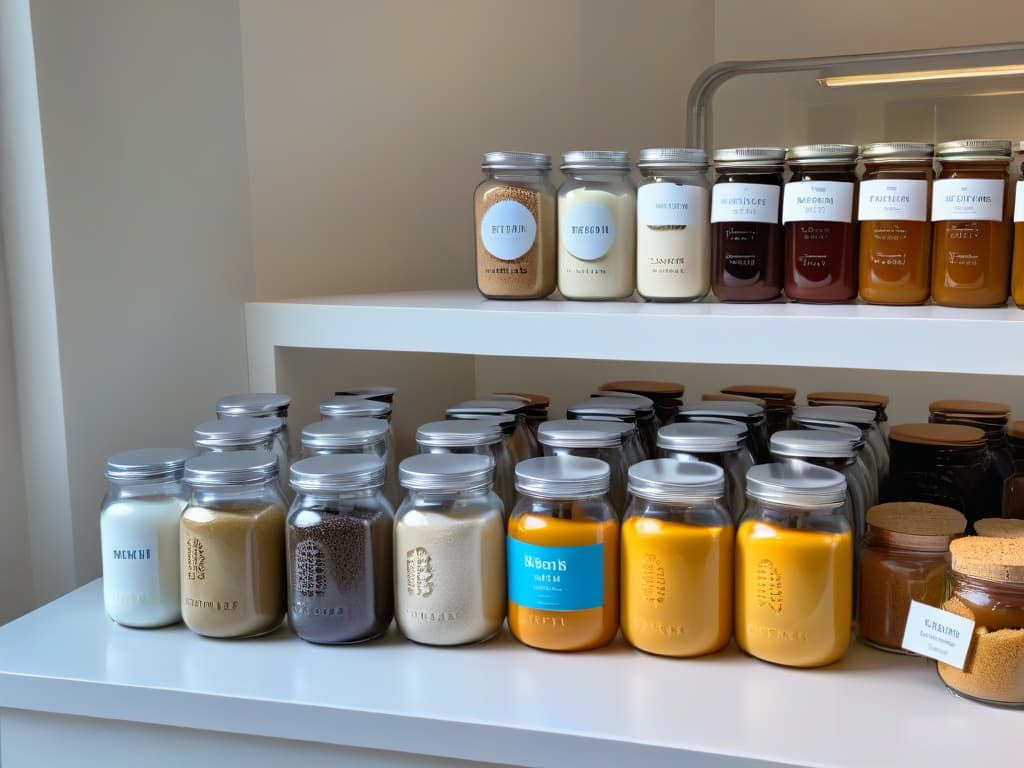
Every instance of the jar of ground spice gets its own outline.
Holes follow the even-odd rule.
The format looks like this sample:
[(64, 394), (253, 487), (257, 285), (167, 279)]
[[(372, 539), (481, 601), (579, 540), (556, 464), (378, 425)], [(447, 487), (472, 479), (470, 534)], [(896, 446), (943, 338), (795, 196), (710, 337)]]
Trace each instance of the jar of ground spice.
[(474, 197), (476, 240), (477, 286), (484, 297), (496, 299), (534, 299), (547, 297), (556, 287), (556, 214), (555, 189), (550, 180), (551, 158), (546, 154), (526, 152), (487, 152), (481, 167), (487, 178), (477, 186)]
[(955, 509), (924, 503), (898, 502), (874, 506), (868, 512), (865, 539), (859, 555), (859, 636), (866, 643), (887, 651), (902, 652), (901, 645), (911, 600), (937, 606), (942, 603), (946, 568), (946, 556), (951, 540), (964, 534), (967, 519)]
[(1008, 706), (1024, 706), (1024, 539), (970, 537), (953, 541), (950, 546), (951, 572), (949, 597), (943, 605), (943, 609), (975, 621), (973, 642), (963, 670), (938, 662), (938, 673), (949, 689), (960, 695), (986, 703)]

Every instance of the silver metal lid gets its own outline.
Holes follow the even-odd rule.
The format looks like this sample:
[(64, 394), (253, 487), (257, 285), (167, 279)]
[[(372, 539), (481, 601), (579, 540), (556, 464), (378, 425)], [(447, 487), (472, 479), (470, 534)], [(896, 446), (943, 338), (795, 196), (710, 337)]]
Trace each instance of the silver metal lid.
[(600, 390), (591, 395), (591, 399), (603, 399), (616, 401), (616, 404), (630, 404), (637, 413), (647, 414), (648, 412), (653, 413), (655, 408), (655, 401), (651, 398), (639, 394), (612, 390)]
[(685, 414), (681, 414), (679, 423), (696, 423), (719, 424), (735, 429), (740, 440), (745, 440), (749, 432), (747, 425), (737, 417)]
[(793, 409), (792, 420), (796, 423), (801, 423), (805, 421), (827, 421), (853, 424), (866, 429), (875, 423), (876, 415), (873, 410), (849, 406), (800, 406)]
[[(537, 427), (537, 441), (543, 445), (569, 448), (574, 447), (589, 448), (621, 446), (624, 433), (623, 422), (615, 421), (591, 420), (554, 420), (543, 422)], [(632, 429), (632, 425), (627, 425)]]
[(724, 471), (721, 467), (705, 462), (686, 462), (673, 459), (655, 459), (642, 461), (630, 467), (628, 474), (628, 492), (639, 497), (655, 501), (689, 501), (699, 499), (712, 499), (722, 497), (724, 492)]
[(858, 145), (852, 144), (830, 143), (821, 143), (795, 146), (788, 149), (786, 155), (787, 162), (794, 164), (819, 162), (826, 163), (832, 162), (839, 163), (855, 163), (859, 150)]
[(421, 454), (404, 459), (399, 466), (399, 482), (403, 487), (413, 490), (444, 492), (454, 492), (480, 489), (492, 484), (494, 466), (492, 457), (479, 454)]
[(228, 447), (254, 445), (271, 437), (283, 428), (285, 422), (277, 417), (262, 417), (240, 416), (206, 422), (194, 428), (195, 445), (202, 447)]
[(683, 422), (667, 425), (658, 430), (657, 439), (657, 447), (670, 451), (693, 453), (715, 453), (736, 450), (742, 443), (747, 430), (744, 425), (736, 423), (735, 428), (731, 425), (720, 423), (694, 422)]
[(468, 419), (430, 422), (419, 427), (416, 432), (417, 445), (429, 447), (462, 447), (491, 445), (500, 442), (503, 438), (503, 431), (501, 425), (490, 420)]
[(197, 455), (195, 450), (172, 448), (151, 448), (126, 451), (115, 454), (107, 460), (105, 476), (112, 480), (166, 480), (180, 479), (183, 475), (186, 461)]
[(935, 147), (935, 158), (940, 161), (961, 160), (997, 160), (1010, 159), (1012, 152), (1012, 142), (1008, 140), (984, 139), (962, 139), (938, 143)]
[(859, 426), (844, 422), (810, 419), (800, 422), (799, 426), (803, 429), (810, 431), (824, 431), (837, 433), (842, 435), (853, 442), (856, 448), (863, 445), (865, 441), (864, 431)]
[(747, 496), (753, 499), (781, 505), (812, 508), (842, 503), (845, 499), (847, 486), (845, 476), (834, 470), (804, 462), (783, 464), (779, 463), (757, 465), (748, 470), (746, 480)]
[(779, 147), (739, 147), (718, 149), (713, 152), (713, 159), (716, 166), (723, 165), (734, 166), (758, 166), (783, 165), (786, 155), (786, 149)]
[(299, 492), (333, 491), (338, 492), (359, 490), (383, 485), (385, 472), (385, 462), (380, 458), (371, 454), (328, 454), (303, 459), (290, 466), (290, 486)]
[(634, 399), (615, 397), (594, 397), (587, 400), (577, 402), (568, 406), (567, 413), (572, 416), (588, 416), (624, 418), (630, 418), (635, 417), (638, 411), (644, 411), (648, 409)]
[(514, 433), (518, 424), (518, 420), (516, 414), (506, 413), (500, 414), (458, 413), (446, 412), (446, 418), (453, 420), (459, 420), (476, 421), (498, 425), (505, 435)]
[(737, 419), (756, 419), (764, 417), (765, 409), (756, 403), (737, 401), (702, 401), (691, 404), (680, 406), (677, 412), (681, 415), (704, 416), (714, 416)]
[(242, 485), (255, 482), (264, 482), (275, 479), (278, 474), (278, 458), (268, 451), (258, 450), (243, 450), (227, 452), (210, 453), (190, 458), (185, 462), (184, 480), (189, 486), (206, 487), (226, 485)]
[(866, 160), (885, 159), (898, 160), (902, 159), (917, 160), (929, 160), (934, 156), (935, 144), (920, 142), (876, 142), (863, 145), (861, 149), (862, 158)]
[(642, 169), (683, 168), (698, 170), (704, 170), (708, 167), (707, 156), (705, 150), (694, 148), (647, 148), (640, 151), (637, 167)]
[(390, 414), (392, 409), (390, 403), (359, 396), (343, 395), (330, 398), (320, 403), (320, 415), (328, 417), (363, 417), (382, 418)]
[(770, 440), (770, 451), (773, 455), (794, 458), (845, 458), (854, 457), (857, 442), (849, 436), (833, 430), (785, 430), (774, 433)]
[(577, 150), (568, 152), (563, 155), (562, 170), (629, 170), (629, 157), (627, 152), (619, 151)]
[(398, 391), (396, 387), (384, 385), (378, 385), (376, 386), (357, 387), (335, 392), (335, 395), (340, 395), (355, 396), (367, 399), (379, 400), (390, 403), (392, 402)]
[(446, 409), (446, 416), (459, 416), (465, 414), (492, 415), (499, 415), (511, 413), (522, 407), (522, 403), (516, 400), (496, 399), (480, 399), (463, 401), (455, 404)]
[(221, 398), (216, 405), (217, 416), (286, 416), (291, 402), (290, 396), (284, 394), (270, 393), (249, 393), (231, 395)]
[(570, 499), (604, 494), (608, 491), (610, 479), (610, 469), (607, 463), (598, 459), (572, 456), (554, 456), (528, 459), (518, 463), (515, 472), (515, 486), (518, 492), (537, 497), (555, 499)]
[(484, 154), (481, 166), (482, 170), (550, 170), (553, 165), (550, 154), (515, 151), (492, 151)]
[(370, 445), (383, 441), (386, 437), (389, 429), (387, 421), (366, 417), (353, 417), (338, 419), (325, 419), (306, 426), (302, 431), (301, 442), (303, 448), (316, 449), (349, 448)]

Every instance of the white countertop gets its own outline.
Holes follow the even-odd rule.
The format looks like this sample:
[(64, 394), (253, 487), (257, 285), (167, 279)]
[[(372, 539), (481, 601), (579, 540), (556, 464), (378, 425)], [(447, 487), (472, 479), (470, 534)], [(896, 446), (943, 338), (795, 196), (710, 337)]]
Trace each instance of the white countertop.
[(0, 707), (328, 743), (482, 761), (559, 766), (617, 766), (641, 759), (644, 766), (766, 765), (963, 768), (1019, 761), (1024, 712), (987, 707), (948, 694), (929, 662), (855, 646), (840, 664), (820, 670), (794, 670), (757, 662), (734, 649), (695, 660), (670, 660), (635, 652), (619, 641), (604, 650), (577, 654), (550, 654), (522, 647), (507, 634), (481, 645), (451, 649), (416, 646), (393, 631), (381, 640), (360, 646), (331, 647), (308, 645), (283, 628), (264, 638), (240, 641), (204, 640), (180, 626), (156, 630), (130, 630), (111, 623), (103, 613), (101, 581), (96, 581), (0, 629)]

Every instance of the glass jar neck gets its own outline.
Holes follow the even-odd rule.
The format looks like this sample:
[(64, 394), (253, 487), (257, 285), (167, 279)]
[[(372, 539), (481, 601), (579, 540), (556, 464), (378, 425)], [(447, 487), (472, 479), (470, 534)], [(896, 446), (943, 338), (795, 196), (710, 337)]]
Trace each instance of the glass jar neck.
[(542, 169), (485, 169), (484, 172), (489, 178), (500, 181), (529, 181), (533, 182), (544, 181), (548, 179), (550, 171)]
[(1024, 599), (1024, 583), (992, 580), (964, 574), (951, 567), (954, 589), (958, 586), (964, 586), (981, 591), (992, 596), (1005, 596), (1016, 602)]
[(155, 497), (164, 497), (168, 496), (186, 498), (188, 494), (182, 479), (178, 478), (118, 480), (108, 478), (108, 491), (107, 496), (110, 501), (132, 498)]
[(493, 489), (492, 483), (487, 485), (465, 490), (431, 490), (407, 489), (408, 500), (415, 506), (425, 506), (442, 504), (454, 501), (461, 501), (486, 497)]
[(346, 500), (369, 499), (378, 495), (381, 491), (381, 486), (367, 486), (356, 489), (340, 491), (314, 490), (316, 491), (293, 488), (297, 499), (301, 499), (300, 503), (312, 503), (321, 504)]
[(567, 179), (571, 179), (579, 181), (625, 181), (629, 179), (630, 171), (627, 167), (623, 169), (563, 169), (563, 173)]
[(646, 181), (659, 182), (663, 181), (703, 187), (707, 185), (707, 170), (698, 168), (649, 168), (640, 170), (641, 177)]
[(240, 484), (203, 486), (192, 486), (190, 501), (191, 506), (234, 507), (261, 506), (274, 503), (284, 506), (278, 479), (274, 478)]
[(733, 167), (725, 165), (720, 165), (715, 168), (718, 179), (731, 176), (762, 176), (774, 178), (782, 175), (784, 171), (784, 166), (780, 165), (751, 166)]

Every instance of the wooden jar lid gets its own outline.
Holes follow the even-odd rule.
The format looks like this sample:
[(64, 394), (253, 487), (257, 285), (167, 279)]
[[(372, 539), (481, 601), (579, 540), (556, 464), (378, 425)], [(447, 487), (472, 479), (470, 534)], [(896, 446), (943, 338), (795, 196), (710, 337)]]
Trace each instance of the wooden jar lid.
[(602, 391), (616, 391), (642, 395), (655, 400), (667, 398), (681, 398), (685, 391), (685, 386), (679, 383), (659, 381), (637, 380), (621, 380), (603, 383), (598, 389)]
[(930, 413), (951, 416), (983, 418), (991, 418), (1008, 417), (1011, 412), (1011, 407), (1005, 404), (987, 401), (963, 400), (939, 400), (929, 404)]
[(988, 537), (1011, 538), (1024, 538), (1024, 520), (1018, 519), (996, 518), (985, 518), (975, 522), (974, 526), (976, 533), (980, 536)]
[(954, 540), (950, 544), (951, 566), (954, 571), (967, 576), (986, 580), (1018, 584), (1024, 584), (1024, 539), (980, 536), (972, 536)]
[(749, 402), (756, 404), (764, 408), (767, 404), (765, 400), (761, 398), (740, 395), (736, 395), (720, 393), (707, 393), (701, 396), (703, 401), (714, 402), (726, 402), (730, 401)]
[(886, 395), (870, 393), (829, 391), (811, 393), (807, 395), (808, 402), (813, 405), (824, 404), (847, 405), (877, 409), (885, 409), (890, 404), (890, 398)]
[(746, 384), (723, 387), (721, 391), (724, 394), (740, 395), (759, 398), (772, 402), (794, 403), (796, 395), (796, 389), (789, 387), (769, 385)]
[(866, 522), (872, 536), (892, 545), (945, 552), (951, 540), (964, 534), (968, 522), (963, 514), (953, 508), (921, 502), (892, 502), (871, 507), (867, 513)]
[(890, 442), (898, 442), (925, 445), (956, 447), (971, 447), (983, 445), (986, 440), (985, 432), (978, 428), (963, 425), (951, 424), (913, 423), (893, 426), (890, 430)]

